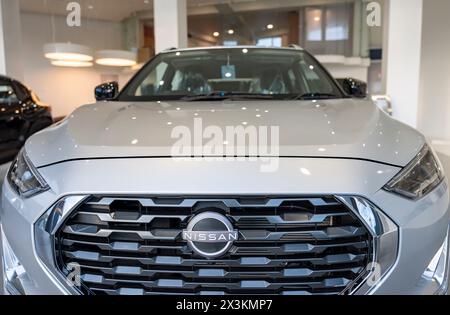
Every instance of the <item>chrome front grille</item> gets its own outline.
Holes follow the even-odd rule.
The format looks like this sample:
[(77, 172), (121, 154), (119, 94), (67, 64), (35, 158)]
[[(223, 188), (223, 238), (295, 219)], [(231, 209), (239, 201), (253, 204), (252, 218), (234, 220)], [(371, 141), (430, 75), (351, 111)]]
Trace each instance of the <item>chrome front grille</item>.
[[(87, 294), (347, 294), (366, 276), (366, 267), (373, 259), (372, 237), (357, 217), (343, 204), (333, 196), (306, 198), (134, 198), (122, 198), (94, 196), (77, 206), (55, 235), (55, 253), (58, 266), (63, 273), (69, 274), (69, 264), (76, 264), (80, 267), (82, 283), (81, 292)], [(182, 233), (193, 216), (206, 211), (212, 211), (225, 215), (239, 232), (239, 237), (227, 253), (219, 258), (207, 259), (195, 254), (182, 237)]]

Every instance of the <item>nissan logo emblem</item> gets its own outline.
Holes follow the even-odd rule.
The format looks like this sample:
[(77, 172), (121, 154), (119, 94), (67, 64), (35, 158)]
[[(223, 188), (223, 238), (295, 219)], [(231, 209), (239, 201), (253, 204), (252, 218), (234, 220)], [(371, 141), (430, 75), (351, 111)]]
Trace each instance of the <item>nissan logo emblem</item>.
[(206, 258), (215, 258), (221, 256), (227, 252), (238, 238), (238, 231), (233, 229), (233, 226), (227, 217), (215, 212), (204, 212), (194, 217), (189, 223), (185, 231), (183, 229), (183, 239), (187, 241), (191, 249), (196, 253)]

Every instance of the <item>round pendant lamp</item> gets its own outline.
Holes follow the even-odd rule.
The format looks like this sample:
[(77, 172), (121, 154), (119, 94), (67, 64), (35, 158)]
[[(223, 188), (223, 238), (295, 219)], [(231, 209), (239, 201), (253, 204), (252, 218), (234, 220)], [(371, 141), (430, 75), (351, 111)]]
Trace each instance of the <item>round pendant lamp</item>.
[(52, 60), (65, 61), (69, 61), (88, 62), (93, 61), (93, 53), (91, 49), (87, 46), (70, 43), (49, 43), (44, 46), (44, 53), (45, 57)]
[(124, 50), (103, 50), (96, 52), (95, 56), (96, 56), (95, 61), (97, 64), (105, 66), (122, 67), (129, 67), (137, 65), (137, 54), (133, 52)]
[(51, 63), (54, 66), (62, 67), (81, 68), (93, 67), (93, 62), (86, 61), (82, 61), (62, 60), (52, 60)]

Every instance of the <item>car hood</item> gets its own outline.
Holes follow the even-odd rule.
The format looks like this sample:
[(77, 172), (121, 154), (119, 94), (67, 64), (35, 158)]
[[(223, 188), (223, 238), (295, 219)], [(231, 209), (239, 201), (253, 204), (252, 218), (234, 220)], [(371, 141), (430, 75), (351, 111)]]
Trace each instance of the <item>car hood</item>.
[[(278, 152), (268, 149), (268, 155), (275, 154), (284, 157), (311, 157), (361, 159), (399, 166), (404, 166), (411, 161), (425, 143), (424, 137), (412, 128), (392, 119), (377, 108), (370, 100), (338, 99), (334, 100), (300, 101), (253, 100), (245, 101), (181, 102), (101, 102), (81, 107), (61, 122), (37, 134), (28, 140), (26, 147), (27, 154), (36, 167), (41, 167), (70, 160), (108, 158), (152, 157), (169, 157), (178, 155), (173, 149), (178, 140), (179, 132), (189, 130), (192, 138), (200, 139), (205, 144), (209, 139), (202, 140), (202, 132), (209, 130), (222, 131), (225, 137), (227, 127), (241, 126), (254, 128), (267, 127), (269, 139), (272, 139), (270, 131), (278, 129)], [(205, 154), (197, 150), (192, 155), (200, 156)], [(225, 155), (219, 151), (207, 155)], [(229, 142), (223, 141), (224, 147), (231, 146)], [(200, 143), (192, 141), (192, 145)], [(181, 152), (179, 156), (187, 156)]]

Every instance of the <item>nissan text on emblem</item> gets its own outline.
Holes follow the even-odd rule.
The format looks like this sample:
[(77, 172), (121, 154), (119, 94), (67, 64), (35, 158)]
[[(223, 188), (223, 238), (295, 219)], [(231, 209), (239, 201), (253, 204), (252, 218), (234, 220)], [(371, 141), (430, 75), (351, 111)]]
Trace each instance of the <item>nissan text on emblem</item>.
[(196, 253), (206, 258), (214, 258), (219, 257), (226, 253), (231, 247), (234, 241), (238, 239), (238, 231), (233, 229), (233, 226), (226, 216), (214, 212), (204, 212), (194, 217), (189, 223), (186, 230), (183, 230), (183, 239), (187, 241), (192, 250)]

